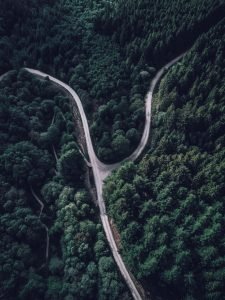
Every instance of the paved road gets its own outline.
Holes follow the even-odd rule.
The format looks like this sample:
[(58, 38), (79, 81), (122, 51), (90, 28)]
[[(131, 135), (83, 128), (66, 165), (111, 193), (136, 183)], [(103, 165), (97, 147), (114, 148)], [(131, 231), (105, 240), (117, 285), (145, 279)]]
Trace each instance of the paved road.
[(138, 146), (134, 152), (131, 155), (120, 162), (112, 164), (105, 164), (101, 163), (98, 159), (98, 166), (103, 180), (108, 176), (110, 175), (112, 171), (118, 168), (123, 162), (128, 161), (135, 161), (140, 155), (143, 151), (148, 141), (149, 136), (150, 132), (151, 118), (151, 108), (153, 92), (156, 85), (165, 71), (170, 67), (173, 65), (184, 56), (186, 52), (185, 52), (168, 63), (163, 67), (159, 70), (151, 82), (150, 87), (145, 99), (145, 124), (144, 129), (141, 140)]
[(45, 73), (41, 72), (37, 70), (26, 68), (26, 70), (35, 75), (42, 77), (48, 76), (50, 80), (63, 88), (70, 93), (76, 103), (80, 113), (84, 130), (87, 146), (90, 161), (92, 166), (93, 172), (97, 193), (98, 203), (100, 211), (100, 215), (104, 230), (115, 260), (125, 281), (127, 284), (135, 300), (141, 300), (142, 298), (133, 281), (130, 276), (118, 250), (117, 246), (115, 242), (106, 212), (105, 204), (103, 198), (102, 192), (103, 184), (104, 179), (111, 174), (112, 171), (117, 168), (125, 161), (129, 160), (133, 161), (138, 158), (144, 149), (148, 141), (150, 131), (151, 113), (151, 105), (153, 92), (155, 87), (157, 83), (160, 79), (166, 69), (167, 69), (178, 61), (184, 54), (182, 54), (167, 64), (157, 72), (150, 85), (150, 88), (145, 100), (146, 115), (144, 131), (140, 142), (136, 150), (128, 157), (121, 162), (113, 164), (108, 165), (101, 162), (97, 157), (94, 151), (90, 135), (89, 128), (86, 116), (80, 99), (74, 90), (69, 86), (63, 82)]

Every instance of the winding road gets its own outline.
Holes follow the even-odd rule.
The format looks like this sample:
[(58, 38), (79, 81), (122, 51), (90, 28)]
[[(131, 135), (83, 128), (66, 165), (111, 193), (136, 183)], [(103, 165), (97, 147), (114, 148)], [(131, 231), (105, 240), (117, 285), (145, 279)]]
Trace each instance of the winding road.
[[(118, 163), (108, 165), (103, 163), (98, 159), (96, 155), (93, 147), (88, 124), (86, 116), (80, 99), (74, 90), (69, 86), (63, 82), (47, 74), (37, 70), (26, 68), (27, 71), (35, 75), (43, 78), (47, 77), (53, 82), (65, 89), (73, 98), (79, 110), (84, 130), (86, 141), (89, 157), (93, 172), (97, 194), (98, 203), (100, 211), (100, 215), (104, 230), (115, 260), (125, 281), (129, 288), (135, 300), (141, 300), (142, 298), (131, 277), (124, 263), (116, 245), (109, 222), (102, 193), (103, 189), (103, 183), (107, 176), (109, 176), (113, 170), (117, 169), (124, 161), (133, 161), (138, 158), (143, 151), (148, 141), (150, 131), (151, 115), (151, 107), (153, 92), (156, 85), (165, 71), (183, 57), (185, 53), (174, 59), (159, 70), (151, 82), (149, 90), (146, 96), (145, 103), (145, 109), (146, 113), (145, 120), (145, 125), (142, 137), (140, 142), (138, 146), (134, 152), (128, 157), (122, 161)], [(2, 79), (4, 75), (0, 77), (0, 81)]]

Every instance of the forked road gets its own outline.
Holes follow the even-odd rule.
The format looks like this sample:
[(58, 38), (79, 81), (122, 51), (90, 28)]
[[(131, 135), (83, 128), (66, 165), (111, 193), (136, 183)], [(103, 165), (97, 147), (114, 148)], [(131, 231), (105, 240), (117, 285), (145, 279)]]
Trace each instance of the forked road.
[(109, 165), (103, 163), (99, 161), (94, 151), (90, 135), (89, 128), (86, 116), (80, 99), (76, 93), (71, 87), (59, 80), (45, 73), (41, 72), (37, 70), (26, 68), (26, 70), (35, 75), (42, 77), (46, 77), (48, 76), (51, 81), (62, 87), (71, 94), (78, 108), (80, 113), (85, 134), (86, 142), (90, 161), (92, 166), (95, 183), (96, 186), (98, 203), (100, 211), (100, 215), (106, 236), (113, 254), (115, 260), (125, 281), (127, 284), (135, 300), (141, 300), (142, 298), (133, 281), (118, 251), (118, 249), (113, 236), (108, 217), (106, 213), (105, 205), (102, 194), (103, 182), (106, 177), (110, 175), (113, 170), (117, 168), (125, 161), (133, 161), (138, 158), (144, 149), (148, 141), (150, 131), (151, 113), (151, 105), (153, 92), (155, 87), (157, 83), (160, 79), (165, 70), (177, 62), (184, 54), (182, 54), (167, 64), (157, 72), (150, 85), (150, 88), (145, 100), (145, 105), (146, 115), (144, 131), (140, 142), (136, 150), (128, 157), (121, 162)]

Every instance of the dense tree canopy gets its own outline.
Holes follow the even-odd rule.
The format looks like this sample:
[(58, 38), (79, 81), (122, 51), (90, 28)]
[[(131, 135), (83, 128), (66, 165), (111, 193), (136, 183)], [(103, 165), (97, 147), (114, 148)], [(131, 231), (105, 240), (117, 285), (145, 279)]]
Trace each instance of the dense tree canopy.
[[(89, 115), (89, 121), (98, 156), (105, 161), (112, 162), (128, 156), (135, 147), (140, 139), (144, 120), (144, 97), (151, 79), (154, 75), (157, 68), (176, 55), (187, 49), (200, 34), (206, 31), (224, 16), (225, 8), (223, 0), (186, 1), (171, 0), (149, 1), (143, 0), (126, 2), (118, 0), (112, 2), (87, 0), (82, 1), (78, 0), (36, 1), (22, 1), (18, 4), (8, 0), (4, 0), (0, 15), (0, 29), (2, 33), (0, 38), (1, 50), (0, 73), (6, 70), (23, 66), (30, 66), (46, 71), (68, 82), (79, 94)], [(134, 139), (129, 133), (130, 128), (135, 128), (137, 132)], [(118, 140), (125, 144), (120, 147), (114, 147)]]
[(105, 162), (116, 162), (129, 155), (135, 148), (140, 140), (144, 124), (144, 98), (150, 82), (159, 67), (190, 47), (197, 40), (195, 45), (184, 59), (170, 70), (161, 82), (154, 100), (151, 146), (146, 156), (137, 164), (126, 164), (108, 180), (105, 192), (110, 214), (114, 219), (121, 234), (122, 251), (127, 263), (148, 290), (161, 299), (224, 299), (224, 293), (224, 168), (224, 21), (225, 5), (223, 0), (165, 0), (111, 1), (89, 0), (1, 0), (0, 15), (0, 75), (12, 69), (8, 75), (0, 79), (0, 283), (0, 298), (9, 300), (20, 299), (88, 300), (131, 299), (110, 255), (97, 212), (85, 185), (86, 168), (82, 157), (77, 147), (70, 100), (46, 79), (38, 80), (31, 77), (22, 67), (32, 67), (56, 76), (71, 85), (77, 92), (82, 100), (89, 124), (97, 155)]
[(225, 73), (224, 41), (225, 23), (223, 22), (208, 33), (203, 35), (181, 62), (174, 66), (162, 80), (157, 93), (154, 97), (153, 126), (150, 148), (149, 152), (138, 164), (128, 163), (121, 167), (107, 182), (105, 189), (105, 195), (111, 215), (115, 220), (121, 235), (123, 256), (133, 271), (154, 294), (164, 299), (224, 299), (225, 258), (224, 220), (225, 160), (225, 130), (224, 114), (225, 104), (224, 91), (225, 83), (223, 74)]
[[(71, 112), (68, 98), (50, 85), (48, 81), (41, 81), (33, 78), (23, 70), (19, 72), (13, 71), (0, 82), (0, 116), (1, 141), (0, 154), (0, 232), (1, 236), (0, 247), (1, 251), (0, 258), (0, 279), (1, 283), (0, 292), (1, 298), (11, 300), (19, 299), (23, 300), (38, 299), (85, 299), (130, 299), (119, 276), (109, 252), (96, 210), (84, 185), (85, 169), (83, 159), (76, 146)], [(49, 238), (49, 249), (47, 249), (47, 234)]]

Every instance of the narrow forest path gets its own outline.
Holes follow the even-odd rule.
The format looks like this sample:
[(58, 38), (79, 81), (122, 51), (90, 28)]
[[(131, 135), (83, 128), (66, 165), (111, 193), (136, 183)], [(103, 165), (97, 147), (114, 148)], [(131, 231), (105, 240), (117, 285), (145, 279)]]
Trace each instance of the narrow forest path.
[(44, 224), (41, 220), (42, 213), (44, 208), (44, 204), (38, 196), (34, 191), (32, 187), (30, 187), (31, 192), (35, 200), (37, 201), (40, 206), (40, 208), (39, 219), (41, 223), (44, 227), (46, 232), (46, 245), (45, 258), (47, 263), (49, 256), (49, 240), (50, 242), (49, 235), (49, 230), (46, 224)]
[(151, 106), (153, 94), (156, 85), (166, 70), (173, 65), (184, 56), (185, 52), (168, 63), (159, 70), (151, 82), (150, 87), (145, 99), (145, 126), (141, 140), (135, 151), (128, 157), (122, 161), (114, 164), (103, 164), (97, 157), (94, 150), (91, 138), (87, 119), (80, 98), (72, 88), (63, 82), (47, 74), (37, 70), (26, 68), (27, 71), (35, 75), (44, 78), (48, 76), (49, 80), (66, 90), (73, 98), (78, 108), (81, 118), (85, 135), (89, 157), (93, 172), (97, 193), (97, 198), (100, 211), (100, 215), (104, 230), (114, 258), (126, 283), (130, 290), (132, 295), (135, 300), (141, 300), (142, 298), (124, 263), (116, 245), (110, 225), (109, 219), (106, 213), (105, 203), (103, 197), (103, 184), (106, 177), (110, 175), (112, 171), (118, 168), (124, 161), (134, 161), (140, 156), (147, 144), (150, 132), (151, 114)]

